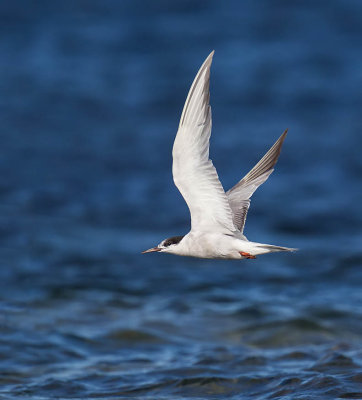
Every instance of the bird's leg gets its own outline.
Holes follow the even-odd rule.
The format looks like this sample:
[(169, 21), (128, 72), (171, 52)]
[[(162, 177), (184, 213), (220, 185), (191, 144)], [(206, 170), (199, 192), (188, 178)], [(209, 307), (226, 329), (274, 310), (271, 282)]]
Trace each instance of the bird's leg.
[(252, 259), (256, 259), (256, 256), (249, 254), (251, 253), (243, 252), (239, 252), (241, 256), (245, 257), (243, 258)]

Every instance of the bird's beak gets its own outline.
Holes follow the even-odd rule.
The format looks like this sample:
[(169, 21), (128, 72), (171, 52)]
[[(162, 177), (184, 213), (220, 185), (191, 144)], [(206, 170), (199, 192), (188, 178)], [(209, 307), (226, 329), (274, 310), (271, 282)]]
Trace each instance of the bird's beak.
[(157, 247), (153, 247), (155, 248), (151, 248), (142, 252), (142, 254), (148, 253), (151, 252), (157, 252), (161, 251), (161, 248)]

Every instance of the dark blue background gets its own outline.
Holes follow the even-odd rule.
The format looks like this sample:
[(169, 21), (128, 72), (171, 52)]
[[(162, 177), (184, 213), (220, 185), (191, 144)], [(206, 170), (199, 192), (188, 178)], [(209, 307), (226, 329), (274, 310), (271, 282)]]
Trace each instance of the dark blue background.
[[(0, 180), (0, 393), (6, 399), (32, 396), (42, 398), (134, 397), (145, 398), (241, 398), (291, 398), (357, 398), (362, 396), (362, 295), (362, 210), (361, 203), (362, 155), (362, 3), (354, 0), (306, 1), (96, 1), (28, 2), (19, 0), (0, 3), (0, 107), (1, 123)], [(139, 252), (170, 236), (189, 231), (189, 211), (171, 179), (171, 150), (186, 94), (199, 67), (213, 48), (215, 53), (211, 77), (211, 102), (213, 109), (213, 131), (210, 153), (226, 190), (252, 167), (286, 127), (290, 129), (276, 171), (254, 196), (245, 231), (250, 240), (301, 248), (297, 254), (276, 254), (245, 262), (200, 260), (155, 254), (143, 256)]]

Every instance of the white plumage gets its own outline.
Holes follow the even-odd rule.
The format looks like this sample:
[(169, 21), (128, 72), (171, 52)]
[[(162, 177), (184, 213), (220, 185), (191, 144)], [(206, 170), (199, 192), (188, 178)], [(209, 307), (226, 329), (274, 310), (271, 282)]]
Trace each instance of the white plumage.
[(197, 74), (189, 91), (182, 113), (177, 134), (173, 146), (173, 177), (175, 184), (181, 193), (187, 204), (191, 215), (191, 231), (185, 236), (179, 236), (166, 239), (157, 246), (143, 252), (162, 252), (204, 258), (223, 258), (234, 259), (253, 258), (257, 255), (277, 251), (292, 251), (296, 249), (263, 244), (248, 241), (243, 233), (247, 213), (250, 203), (250, 198), (256, 189), (267, 180), (277, 162), (281, 147), (287, 133), (286, 130), (271, 148), (253, 169), (231, 189), (225, 193), (212, 162), (209, 158), (209, 142), (212, 124), (209, 89), (210, 69), (214, 51), (206, 59)]

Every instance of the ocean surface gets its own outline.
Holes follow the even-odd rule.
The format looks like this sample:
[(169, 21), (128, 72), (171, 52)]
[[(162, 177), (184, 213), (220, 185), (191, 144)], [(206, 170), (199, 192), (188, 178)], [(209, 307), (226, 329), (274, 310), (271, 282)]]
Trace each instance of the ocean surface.
[[(362, 2), (350, 0), (278, 1), (132, 1), (100, 0), (49, 2), (1, 1), (0, 7), (0, 399), (318, 399), (362, 399)], [(141, 252), (168, 237), (189, 232), (189, 212), (171, 177), (171, 150), (185, 98), (198, 68), (213, 48), (215, 53), (211, 76), (211, 102), (213, 109), (213, 130), (210, 155), (227, 190), (253, 166), (286, 128), (290, 129), (274, 174), (253, 196), (245, 231), (250, 240), (299, 248), (297, 254), (273, 254), (243, 261), (204, 260)]]

